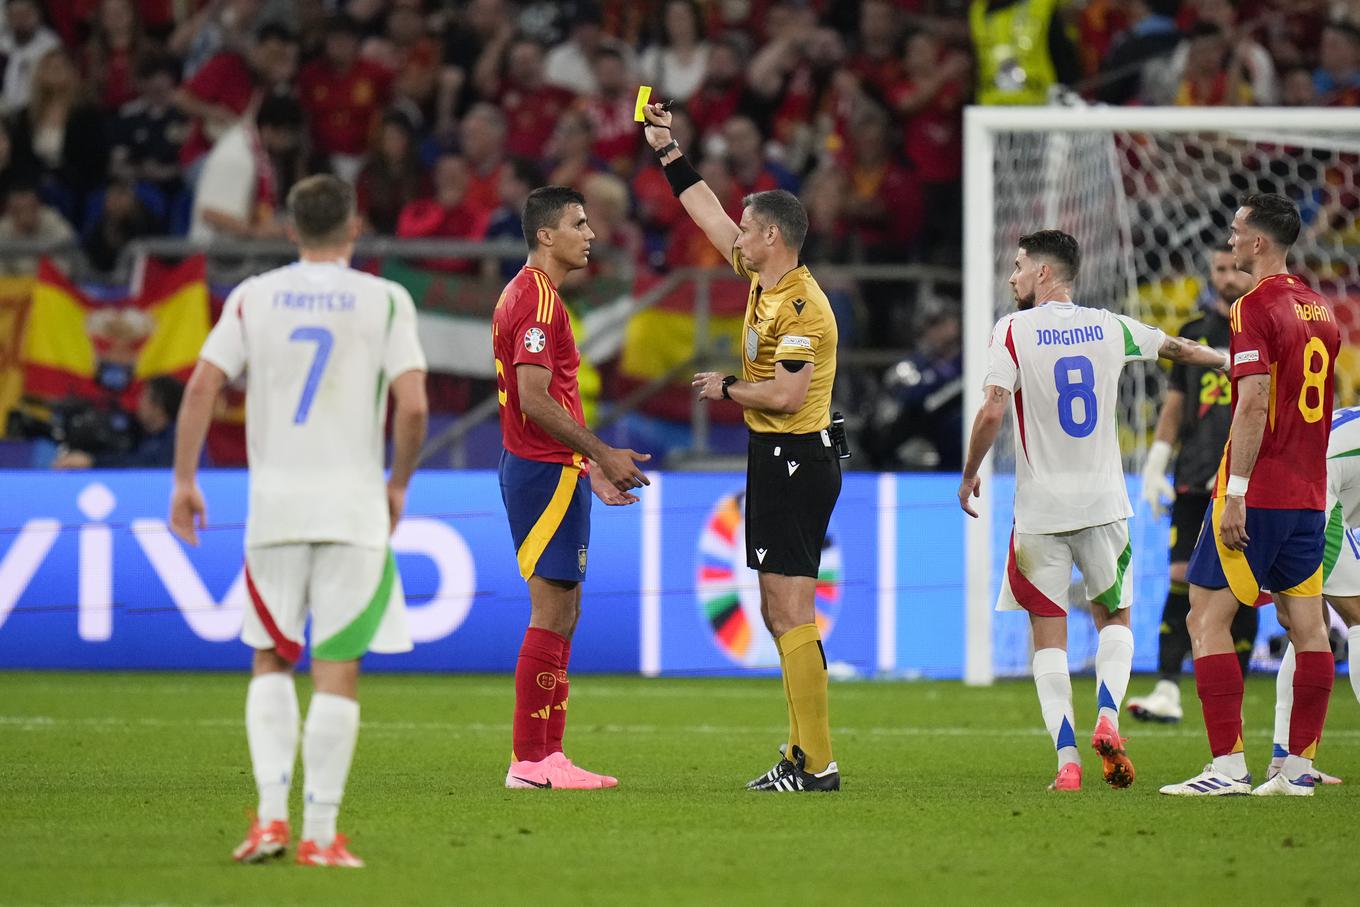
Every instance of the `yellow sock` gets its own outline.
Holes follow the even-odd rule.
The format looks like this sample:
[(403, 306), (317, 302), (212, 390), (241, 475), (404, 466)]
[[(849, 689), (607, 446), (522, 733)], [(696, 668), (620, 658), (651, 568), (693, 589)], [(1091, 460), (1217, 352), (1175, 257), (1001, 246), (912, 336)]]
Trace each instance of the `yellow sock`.
[(807, 755), (806, 770), (813, 773), (822, 772), (832, 760), (830, 736), (826, 663), (818, 628), (813, 622), (793, 628), (777, 639), (784, 657), (785, 669), (784, 673), (790, 706), (800, 738), (799, 745)]
[(788, 713), (789, 727), (787, 746), (785, 751), (787, 758), (792, 758), (793, 746), (801, 746), (800, 741), (797, 717), (790, 694), (786, 660), (780, 638), (775, 638), (776, 646), (779, 652), (781, 675)]

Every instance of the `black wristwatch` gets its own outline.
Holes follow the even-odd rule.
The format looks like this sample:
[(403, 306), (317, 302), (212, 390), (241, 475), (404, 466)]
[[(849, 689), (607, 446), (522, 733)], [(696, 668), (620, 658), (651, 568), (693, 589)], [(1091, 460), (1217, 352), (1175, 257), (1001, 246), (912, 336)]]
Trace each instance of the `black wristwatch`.
[(730, 386), (739, 380), (737, 376), (733, 375), (727, 375), (722, 380), (722, 399), (731, 400), (730, 391), (729, 392)]

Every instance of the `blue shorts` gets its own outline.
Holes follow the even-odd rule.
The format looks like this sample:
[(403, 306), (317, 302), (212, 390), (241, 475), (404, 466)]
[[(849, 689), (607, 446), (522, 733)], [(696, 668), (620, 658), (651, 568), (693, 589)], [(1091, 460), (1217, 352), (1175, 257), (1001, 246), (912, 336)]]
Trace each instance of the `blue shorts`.
[(1216, 498), (1209, 504), (1187, 571), (1188, 583), (1211, 589), (1230, 587), (1238, 600), (1249, 605), (1257, 604), (1262, 589), (1298, 596), (1321, 595), (1325, 539), (1326, 515), (1322, 510), (1246, 508), (1246, 532), (1249, 540), (1245, 551), (1232, 551), (1221, 544), (1218, 529), (1224, 499)]
[(503, 450), (499, 466), (499, 479), (521, 575), (526, 580), (535, 575), (551, 580), (579, 582), (585, 579), (590, 530), (591, 495), (588, 480), (579, 467), (525, 459)]

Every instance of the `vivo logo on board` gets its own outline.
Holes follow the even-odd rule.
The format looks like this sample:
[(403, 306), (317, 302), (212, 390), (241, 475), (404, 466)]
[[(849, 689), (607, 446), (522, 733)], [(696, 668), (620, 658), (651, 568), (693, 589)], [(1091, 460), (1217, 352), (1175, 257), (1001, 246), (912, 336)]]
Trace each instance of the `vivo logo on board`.
[[(118, 509), (118, 498), (106, 485), (95, 480), (81, 489), (74, 500), (84, 521), (78, 528), (65, 528), (78, 536), (75, 586), (78, 636), (86, 643), (106, 643), (112, 636), (117, 612), (113, 606), (115, 577), (120, 567), (135, 569), (144, 576), (148, 566), (195, 635), (207, 642), (225, 642), (237, 638), (247, 601), (242, 568), (220, 600), (209, 592), (185, 547), (170, 533), (164, 519), (138, 517), (125, 520), (146, 563), (119, 565), (114, 558), (114, 533), (119, 530), (105, 522)], [(407, 607), (412, 638), (417, 644), (438, 641), (457, 631), (471, 610), (476, 586), (476, 566), (467, 542), (453, 527), (437, 519), (410, 516), (401, 522), (391, 540), (395, 554), (427, 558), (435, 565), (437, 581), (428, 599)], [(0, 558), (0, 629), (4, 625), (64, 531), (60, 519), (34, 515), (23, 522)]]

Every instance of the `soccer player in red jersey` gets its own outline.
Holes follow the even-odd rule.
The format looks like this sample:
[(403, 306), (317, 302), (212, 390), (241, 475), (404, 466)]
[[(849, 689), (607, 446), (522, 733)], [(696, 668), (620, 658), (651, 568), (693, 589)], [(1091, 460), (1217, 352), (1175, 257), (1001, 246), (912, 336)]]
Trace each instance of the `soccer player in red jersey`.
[(585, 427), (577, 377), (580, 359), (566, 310), (556, 288), (569, 272), (587, 267), (593, 232), (588, 224), (582, 195), (566, 186), (547, 186), (530, 192), (523, 210), (523, 231), (529, 250), (528, 262), (502, 292), (493, 316), (493, 344), (504, 449), (499, 466), (500, 482), (520, 570), (529, 587), (531, 616), (516, 665), (512, 760), (505, 781), (507, 788), (597, 789), (617, 786), (617, 779), (578, 768), (562, 752), (569, 684), (567, 672), (573, 632), (580, 615), (581, 585), (586, 573), (591, 491), (608, 506), (636, 503), (632, 490), (651, 483), (636, 464), (650, 456), (608, 446)]
[[(1251, 274), (1256, 286), (1230, 308), (1233, 419), (1212, 502), (1188, 567), (1191, 609), (1188, 620), (1197, 683), (1213, 760), (1198, 777), (1161, 788), (1161, 793), (1182, 796), (1238, 794), (1307, 796), (1313, 793), (1312, 761), (1320, 738), (1333, 683), (1334, 667), (1321, 600), (1325, 541), (1326, 463), (1339, 332), (1328, 302), (1287, 271), (1286, 258), (1301, 229), (1297, 207), (1283, 195), (1248, 195), (1233, 218), (1230, 242), (1236, 267)], [(1275, 591), (1297, 653), (1288, 752), (1283, 771), (1252, 791), (1242, 744), (1243, 677), (1229, 629), (1240, 602), (1253, 605), (1263, 587)]]

